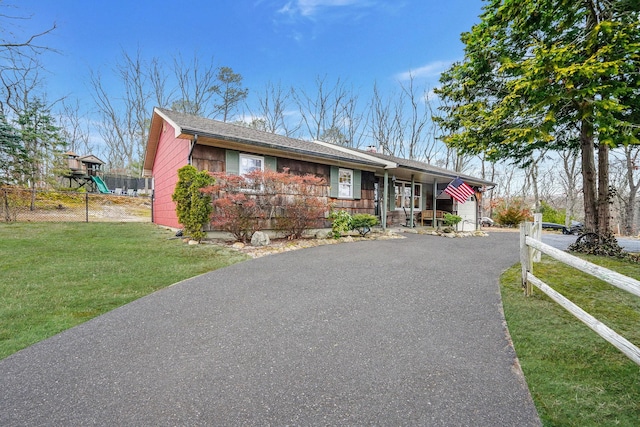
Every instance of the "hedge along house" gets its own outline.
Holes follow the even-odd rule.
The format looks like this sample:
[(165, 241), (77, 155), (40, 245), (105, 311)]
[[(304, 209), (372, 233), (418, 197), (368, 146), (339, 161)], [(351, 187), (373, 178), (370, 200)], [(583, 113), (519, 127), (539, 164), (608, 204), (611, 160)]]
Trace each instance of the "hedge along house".
[[(323, 142), (311, 142), (160, 108), (154, 108), (144, 162), (144, 176), (153, 177), (153, 223), (179, 228), (174, 203), (171, 198), (177, 182), (177, 170), (189, 163), (200, 170), (238, 174), (243, 174), (255, 169), (287, 170), (296, 174), (311, 174), (324, 178), (327, 184), (326, 194), (336, 210), (344, 209), (352, 213), (366, 213), (378, 215), (384, 228), (395, 223), (405, 225), (407, 216), (414, 219), (422, 210), (435, 209), (461, 213), (460, 206), (455, 206), (450, 197), (439, 193), (457, 176), (454, 172), (432, 167), (424, 163), (401, 159), (381, 154), (347, 148)], [(472, 197), (466, 210), (473, 213), (465, 223), (476, 227), (478, 215), (477, 197)], [(468, 177), (460, 177), (477, 188), (492, 183)]]

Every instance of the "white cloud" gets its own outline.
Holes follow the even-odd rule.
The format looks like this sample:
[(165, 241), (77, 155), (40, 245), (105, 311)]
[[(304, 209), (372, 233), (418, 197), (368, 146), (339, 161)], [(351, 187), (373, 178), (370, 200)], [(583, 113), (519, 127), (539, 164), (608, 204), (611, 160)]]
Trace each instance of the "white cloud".
[(278, 10), (278, 13), (291, 15), (298, 14), (305, 17), (312, 17), (318, 13), (322, 8), (341, 7), (349, 6), (364, 7), (373, 5), (372, 0), (294, 0), (286, 3), (282, 8)]
[(435, 77), (439, 77), (441, 73), (448, 69), (453, 63), (453, 61), (435, 61), (421, 67), (396, 74), (396, 78), (401, 81), (406, 81), (411, 79), (412, 76), (415, 79), (427, 79)]

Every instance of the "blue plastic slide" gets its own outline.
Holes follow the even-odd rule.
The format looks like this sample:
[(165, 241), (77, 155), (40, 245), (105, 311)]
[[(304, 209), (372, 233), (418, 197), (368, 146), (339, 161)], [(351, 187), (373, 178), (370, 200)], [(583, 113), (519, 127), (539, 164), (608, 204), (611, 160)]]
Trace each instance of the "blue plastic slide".
[(110, 193), (110, 191), (104, 182), (100, 177), (96, 176), (91, 176), (92, 181), (95, 183), (97, 188), (100, 193)]

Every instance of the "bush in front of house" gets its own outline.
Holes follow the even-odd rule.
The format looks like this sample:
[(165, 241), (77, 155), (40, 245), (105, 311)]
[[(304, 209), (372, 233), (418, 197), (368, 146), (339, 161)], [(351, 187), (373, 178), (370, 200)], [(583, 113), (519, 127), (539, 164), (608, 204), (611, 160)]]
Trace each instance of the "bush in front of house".
[(237, 239), (245, 242), (251, 239), (253, 233), (266, 227), (270, 227), (280, 232), (287, 238), (302, 238), (305, 231), (315, 226), (321, 225), (329, 208), (325, 182), (322, 178), (311, 175), (294, 175), (285, 170), (284, 172), (266, 171), (255, 171), (244, 176), (219, 173), (214, 174), (217, 184), (211, 187), (211, 191), (214, 196), (212, 222), (213, 227), (229, 232)]
[(190, 165), (186, 165), (178, 170), (178, 181), (171, 199), (176, 203), (176, 211), (179, 223), (183, 225), (184, 229), (184, 234), (199, 242), (205, 237), (206, 233), (202, 230), (204, 225), (208, 223), (210, 219), (210, 215), (212, 211), (211, 196), (206, 193), (205, 189), (214, 183), (214, 178), (206, 171), (199, 171), (194, 167)]
[(266, 205), (273, 211), (275, 206), (275, 229), (288, 238), (297, 239), (302, 238), (305, 232), (309, 229), (323, 225), (326, 212), (329, 211), (329, 201), (326, 195), (326, 183), (324, 179), (310, 174), (300, 175), (290, 174), (287, 168), (284, 172), (266, 171), (261, 173), (261, 177), (264, 183), (265, 195), (272, 202)]
[(343, 234), (347, 233), (352, 230), (352, 216), (346, 211), (343, 210), (339, 211), (331, 211), (329, 218), (332, 222), (332, 233), (331, 233), (334, 238), (340, 238)]
[(338, 211), (332, 211), (329, 218), (332, 222), (332, 236), (337, 239), (341, 237), (344, 234), (355, 229), (363, 237), (370, 232), (372, 227), (378, 224), (378, 219), (376, 216), (369, 214), (358, 214), (352, 215), (346, 211), (342, 210)]
[(364, 237), (370, 232), (372, 227), (378, 224), (378, 219), (376, 216), (369, 214), (356, 214), (351, 217), (351, 228), (358, 231), (360, 235)]
[(327, 203), (318, 198), (300, 195), (292, 197), (290, 201), (285, 204), (283, 214), (275, 217), (275, 229), (283, 234), (287, 237), (293, 239), (302, 238), (305, 232), (319, 223), (319, 218), (322, 218), (327, 210)]
[(443, 224), (449, 227), (455, 227), (458, 223), (462, 221), (462, 217), (459, 216), (454, 214), (448, 213), (444, 213), (443, 218)]
[(229, 233), (233, 236), (235, 240), (245, 242), (250, 241), (254, 233), (261, 230), (261, 220), (265, 215), (254, 199), (247, 195), (239, 192), (240, 193), (225, 193), (224, 196), (216, 198), (213, 203), (214, 209), (211, 219), (211, 223), (213, 227)]

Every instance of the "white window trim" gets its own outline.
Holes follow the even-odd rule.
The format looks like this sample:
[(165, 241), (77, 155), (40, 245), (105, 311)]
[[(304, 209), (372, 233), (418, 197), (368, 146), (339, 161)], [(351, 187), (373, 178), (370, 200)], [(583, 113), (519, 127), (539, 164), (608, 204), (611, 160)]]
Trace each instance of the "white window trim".
[[(418, 191), (414, 194), (414, 198), (418, 200), (418, 207), (414, 207), (414, 211), (422, 209), (422, 183), (416, 182), (413, 184), (418, 187)], [(395, 187), (400, 186), (401, 190), (402, 200), (404, 203), (404, 190), (407, 186), (411, 190), (411, 181), (403, 181), (397, 180), (393, 186), (395, 192)], [(395, 206), (395, 210), (403, 210), (403, 204), (399, 206)], [(406, 207), (407, 211), (411, 207)], [(394, 202), (395, 204), (395, 197)]]
[[(352, 169), (340, 168), (338, 170), (338, 199), (353, 199), (354, 187), (354, 172)], [(349, 190), (349, 195), (341, 195), (341, 187), (342, 183), (340, 182), (340, 178), (343, 172), (347, 172), (350, 177)]]
[[(238, 169), (239, 175), (244, 176), (248, 173), (242, 171), (242, 164), (243, 158), (256, 160), (260, 160), (261, 167), (261, 171), (264, 172), (265, 164), (265, 160), (263, 156), (251, 155), (252, 154), (239, 153), (239, 158)], [(253, 188), (241, 188), (240, 191), (247, 193), (258, 193), (264, 191), (264, 185), (260, 184), (259, 188), (254, 184)], [(247, 179), (248, 183), (250, 181)]]
[(242, 164), (243, 159), (247, 159), (260, 160), (261, 166), (261, 171), (264, 171), (265, 165), (265, 160), (263, 156), (252, 155), (248, 154), (240, 153), (239, 156), (239, 167), (238, 165), (239, 173), (240, 175), (244, 175), (247, 174), (242, 171)]

